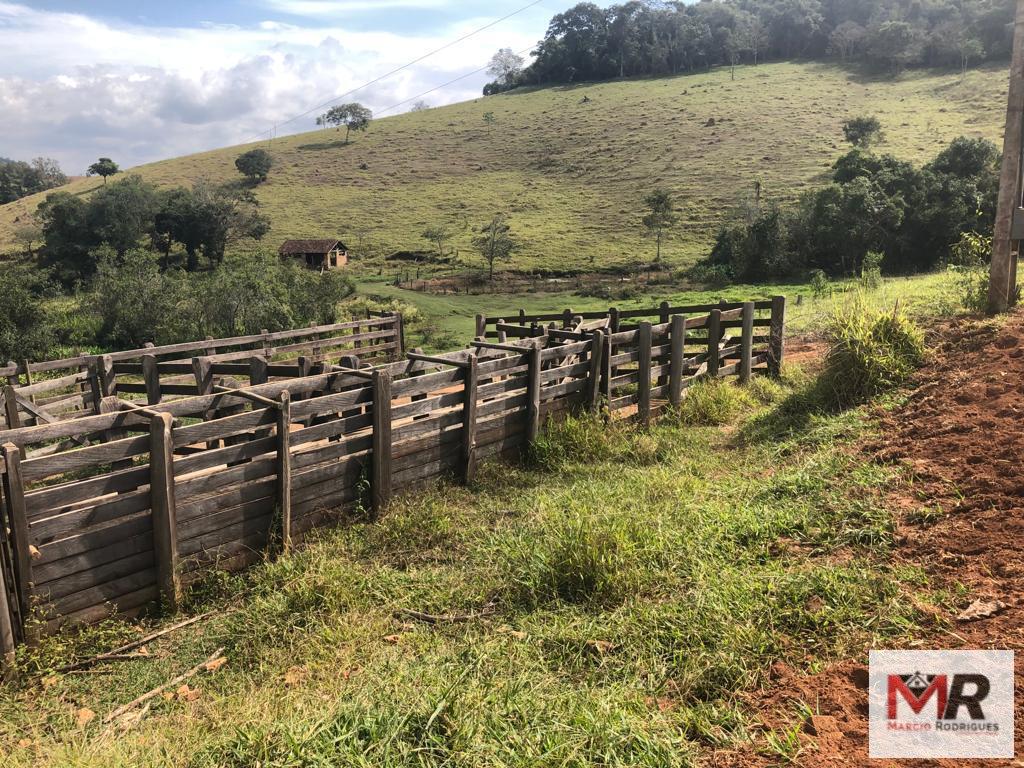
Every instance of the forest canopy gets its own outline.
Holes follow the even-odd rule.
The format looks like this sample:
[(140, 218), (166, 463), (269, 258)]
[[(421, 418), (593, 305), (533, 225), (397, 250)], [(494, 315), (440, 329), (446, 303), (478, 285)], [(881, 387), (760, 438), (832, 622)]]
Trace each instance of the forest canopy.
[(535, 61), (513, 78), (502, 77), (484, 87), (485, 96), (519, 86), (673, 74), (724, 65), (799, 58), (861, 63), (881, 72), (897, 72), (903, 68), (923, 66), (967, 68), (985, 61), (1008, 59), (1012, 47), (1013, 0), (745, 0), (704, 0), (692, 4), (633, 1), (604, 8), (592, 3), (580, 3), (552, 18), (546, 34), (534, 51)]

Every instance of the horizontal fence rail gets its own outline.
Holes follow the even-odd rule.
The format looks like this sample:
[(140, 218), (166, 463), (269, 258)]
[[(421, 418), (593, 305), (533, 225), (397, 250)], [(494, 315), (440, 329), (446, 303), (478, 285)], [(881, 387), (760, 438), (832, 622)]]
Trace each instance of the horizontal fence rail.
[(341, 361), (342, 357), (356, 355), (364, 363), (400, 358), (404, 353), (404, 329), (400, 313), (342, 323), (236, 337), (143, 348), (101, 355), (85, 356), (45, 362), (11, 363), (0, 369), (2, 412), (1, 428), (13, 429), (23, 426), (46, 424), (101, 413), (106, 398), (115, 397), (125, 402), (153, 405), (168, 399), (210, 394), (214, 377), (231, 377), (233, 385), (257, 385), (274, 379), (302, 377)]
[(235, 361), (208, 361), (197, 370), (209, 383), (199, 395), (162, 398), (118, 408), (116, 398), (104, 398), (96, 414), (0, 431), (0, 651), (9, 656), (16, 644), (70, 625), (94, 623), (114, 613), (133, 616), (156, 604), (173, 611), (186, 588), (213, 570), (235, 570), (299, 544), (315, 529), (357, 516), (375, 517), (394, 495), (447, 476), (470, 482), (481, 459), (514, 457), (536, 439), (545, 421), (578, 409), (649, 420), (658, 408), (681, 402), (688, 387), (703, 379), (736, 376), (743, 382), (758, 372), (778, 373), (783, 353), (783, 298), (768, 303), (771, 317), (758, 317), (759, 304), (751, 301), (725, 311), (717, 306), (698, 318), (676, 313), (659, 324), (641, 320), (635, 328), (588, 327), (580, 317), (571, 328), (544, 329), (539, 335), (493, 342), (478, 337), (468, 349), (431, 357), (414, 350), (405, 359), (367, 367), (352, 358), (289, 377), (268, 363), (260, 375), (246, 377)]

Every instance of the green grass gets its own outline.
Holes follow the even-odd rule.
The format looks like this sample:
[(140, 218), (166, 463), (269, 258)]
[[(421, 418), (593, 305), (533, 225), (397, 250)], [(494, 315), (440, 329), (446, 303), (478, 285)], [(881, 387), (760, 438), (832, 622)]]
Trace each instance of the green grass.
[[(256, 191), (273, 228), (266, 242), (274, 249), (285, 238), (339, 236), (355, 248), (362, 232), (375, 253), (430, 248), (420, 236), (426, 226), (450, 222), (459, 233), (450, 245), (473, 262), (470, 227), (478, 227), (498, 211), (507, 212), (523, 247), (512, 266), (596, 267), (637, 263), (653, 258), (654, 246), (641, 232), (642, 199), (655, 185), (674, 192), (682, 223), (664, 251), (670, 264), (682, 267), (704, 254), (723, 215), (751, 193), (756, 179), (770, 198), (786, 201), (821, 182), (832, 161), (849, 147), (842, 141), (841, 122), (854, 115), (875, 114), (885, 126), (885, 139), (877, 149), (917, 162), (927, 161), (959, 134), (1001, 139), (1008, 74), (1004, 65), (970, 71), (962, 81), (959, 73), (914, 71), (893, 80), (868, 78), (832, 65), (782, 63), (738, 68), (734, 82), (726, 69), (676, 77), (523, 91), (380, 120), (346, 146), (340, 132), (320, 131), (275, 140), (269, 147), (276, 163), (269, 180)], [(188, 185), (203, 178), (219, 182), (240, 179), (232, 163), (243, 148), (235, 147), (157, 162), (134, 170), (160, 185)], [(41, 195), (0, 208), (0, 251), (11, 245), (14, 221), (35, 209)], [(67, 189), (84, 195), (102, 183), (96, 178), (74, 181)], [(380, 266), (357, 262), (355, 270), (368, 276)], [(488, 127), (481, 116), (493, 111), (497, 123)]]
[[(741, 696), (763, 683), (778, 659), (807, 670), (880, 642), (897, 643), (916, 632), (909, 592), (928, 589), (921, 573), (890, 561), (894, 520), (882, 501), (895, 470), (866, 463), (842, 448), (873, 428), (865, 413), (856, 410), (820, 418), (816, 429), (775, 440), (740, 440), (735, 430), (687, 426), (672, 418), (650, 429), (576, 419), (549, 430), (525, 467), (485, 465), (472, 489), (446, 485), (397, 501), (378, 524), (335, 529), (309, 549), (238, 576), (217, 577), (191, 600), (190, 611), (222, 608), (213, 620), (151, 645), (149, 660), (112, 663), (81, 675), (47, 676), (46, 669), (71, 653), (87, 654), (136, 633), (113, 622), (80, 638), (55, 638), (21, 659), (36, 681), (0, 692), (0, 748), (12, 765), (111, 766), (575, 766), (595, 765), (695, 766), (715, 748), (755, 740), (764, 750), (788, 750), (786, 734), (763, 735)], [(196, 663), (220, 645), (226, 647), (227, 666), (191, 681), (202, 693), (195, 701), (159, 699), (132, 728), (100, 726), (103, 714)], [(772, 412), (803, 379), (749, 388), (740, 418)], [(494, 611), (468, 622), (434, 626), (397, 616), (402, 608), (441, 614)], [(99, 715), (83, 727), (74, 721), (81, 707)]]
[[(824, 329), (831, 314), (854, 296), (859, 296), (870, 309), (890, 309), (897, 303), (911, 317), (924, 320), (961, 309), (961, 295), (955, 276), (941, 272), (911, 277), (885, 278), (877, 290), (864, 291), (857, 280), (838, 281), (832, 284), (828, 295), (816, 299), (807, 283), (738, 284), (718, 289), (688, 290), (666, 285), (645, 292), (633, 299), (618, 301), (582, 296), (574, 292), (511, 294), (494, 293), (477, 295), (455, 294), (439, 295), (406, 290), (378, 280), (362, 280), (358, 286), (360, 294), (398, 300), (414, 306), (424, 322), (436, 327), (459, 347), (473, 336), (476, 313), (514, 319), (521, 307), (528, 313), (560, 312), (567, 308), (577, 311), (600, 311), (616, 305), (619, 309), (650, 308), (667, 299), (674, 306), (715, 302), (720, 300), (735, 301), (770, 298), (775, 295), (787, 295), (787, 333), (791, 335), (817, 334)], [(422, 339), (413, 328), (412, 345), (421, 343)], [(428, 340), (425, 346), (436, 349)]]

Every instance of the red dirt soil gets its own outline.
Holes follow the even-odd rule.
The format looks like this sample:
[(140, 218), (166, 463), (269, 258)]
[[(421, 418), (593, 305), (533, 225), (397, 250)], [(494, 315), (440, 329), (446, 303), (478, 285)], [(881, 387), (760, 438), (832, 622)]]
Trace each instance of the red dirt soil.
[[(889, 502), (904, 513), (898, 532), (896, 558), (923, 568), (935, 586), (965, 585), (969, 593), (959, 610), (974, 600), (999, 600), (1008, 607), (995, 617), (962, 623), (953, 615), (934, 616), (920, 647), (950, 649), (1021, 649), (1024, 638), (1024, 363), (1024, 312), (1016, 312), (1002, 325), (960, 319), (944, 325), (930, 341), (935, 354), (928, 366), (916, 377), (909, 400), (899, 409), (882, 417), (884, 438), (862, 447), (867, 459), (906, 466), (913, 482), (893, 493)], [(796, 702), (803, 701), (821, 713), (804, 727), (797, 764), (825, 768), (951, 766), (1024, 766), (1024, 698), (1018, 690), (1015, 712), (1017, 760), (870, 760), (867, 756), (867, 652), (862, 659), (844, 661), (814, 676), (798, 674), (781, 664), (774, 668), (769, 690), (753, 702), (766, 726), (782, 730), (793, 723)], [(708, 762), (717, 768), (779, 765), (781, 760), (744, 751), (715, 753)], [(1015, 654), (1018, 681), (1024, 671), (1024, 653)], [(923, 523), (922, 509), (936, 513)]]

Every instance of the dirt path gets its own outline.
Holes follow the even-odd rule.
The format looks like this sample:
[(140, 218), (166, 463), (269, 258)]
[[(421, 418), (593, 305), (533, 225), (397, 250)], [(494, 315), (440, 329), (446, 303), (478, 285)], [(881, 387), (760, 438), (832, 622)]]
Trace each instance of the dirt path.
[[(1024, 312), (1017, 312), (1004, 326), (959, 319), (942, 328), (933, 346), (935, 358), (918, 377), (908, 403), (883, 418), (882, 439), (862, 447), (867, 459), (909, 467), (914, 482), (894, 493), (890, 502), (903, 513), (898, 532), (897, 558), (924, 568), (935, 586), (965, 585), (967, 592), (956, 608), (963, 609), (974, 600), (999, 601), (1007, 605), (997, 616), (972, 622), (960, 622), (954, 614), (935, 617), (920, 648), (1017, 649), (1024, 647), (1024, 358)], [(803, 701), (821, 713), (803, 728), (798, 764), (818, 768), (1024, 765), (1024, 696), (1018, 690), (1015, 715), (1018, 760), (869, 760), (867, 756), (867, 659), (846, 661), (814, 676), (799, 675), (781, 665), (773, 670), (773, 682), (756, 703), (767, 726), (783, 729), (793, 721), (796, 702)], [(748, 753), (716, 753), (709, 762), (717, 768), (779, 765), (779, 759)], [(1016, 655), (1018, 680), (1024, 672), (1024, 652)]]

